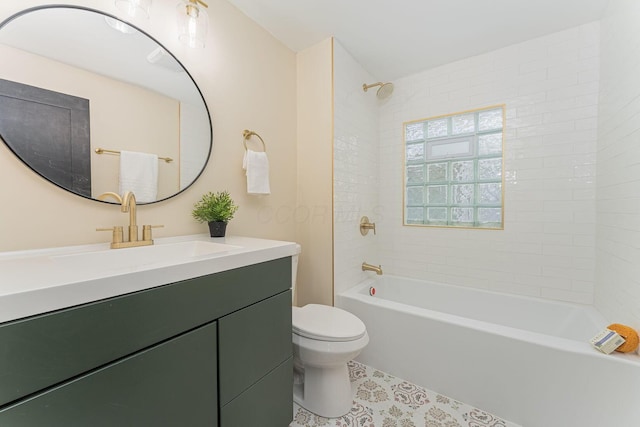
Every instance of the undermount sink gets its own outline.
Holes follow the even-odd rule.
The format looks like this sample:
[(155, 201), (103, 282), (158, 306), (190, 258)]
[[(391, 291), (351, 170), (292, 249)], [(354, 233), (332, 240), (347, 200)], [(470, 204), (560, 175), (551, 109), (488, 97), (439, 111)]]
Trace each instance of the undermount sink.
[(240, 249), (240, 246), (197, 240), (159, 244), (148, 246), (120, 249), (112, 249), (51, 256), (50, 259), (57, 264), (64, 266), (88, 268), (100, 268), (125, 269), (148, 265), (165, 264), (170, 265), (193, 260), (203, 259), (236, 249)]

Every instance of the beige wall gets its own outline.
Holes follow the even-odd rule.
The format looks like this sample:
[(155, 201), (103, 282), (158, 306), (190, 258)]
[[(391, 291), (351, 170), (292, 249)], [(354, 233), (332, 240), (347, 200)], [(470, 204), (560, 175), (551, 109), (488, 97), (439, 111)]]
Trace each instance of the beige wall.
[(332, 170), (333, 142), (333, 39), (328, 39), (299, 53), (297, 58), (298, 70), (298, 206), (294, 213), (296, 224), (298, 240), (302, 247), (298, 277), (298, 306), (310, 303), (333, 304), (333, 178)]
[[(111, 80), (100, 85), (108, 89), (112, 95), (111, 100), (118, 99), (117, 103), (111, 102), (110, 111), (118, 111), (114, 114), (91, 112), (92, 181), (92, 195), (96, 197), (106, 191), (118, 192), (119, 182), (119, 157), (111, 155), (99, 155), (93, 151), (99, 147), (112, 150), (126, 150), (153, 154), (174, 159), (171, 163), (158, 161), (158, 186), (157, 201), (179, 192), (180, 186), (180, 104), (178, 100), (135, 86)], [(119, 130), (115, 132), (100, 131), (114, 128)], [(100, 125), (95, 134), (94, 125)], [(97, 101), (91, 105), (98, 105)]]
[[(199, 180), (185, 192), (165, 202), (142, 206), (138, 210), (138, 224), (164, 224), (165, 228), (154, 231), (156, 237), (206, 232), (206, 225), (195, 223), (190, 214), (193, 204), (207, 191), (229, 190), (241, 208), (227, 230), (231, 234), (288, 240), (296, 240), (294, 215), (275, 215), (276, 212), (296, 211), (296, 55), (224, 0), (209, 0), (210, 29), (206, 49), (190, 49), (178, 43), (174, 2), (153, 1), (151, 19), (132, 22), (152, 35), (176, 56), (190, 72), (202, 91), (211, 113), (214, 131), (214, 145), (212, 158)], [(25, 167), (4, 145), (0, 145), (0, 251), (5, 251), (110, 241), (108, 233), (97, 233), (94, 228), (127, 223), (127, 217), (114, 206), (92, 201), (70, 194), (45, 181)], [(264, 197), (248, 196), (241, 164), (243, 152), (242, 129), (250, 129), (259, 133), (266, 141), (271, 168), (271, 195)], [(0, 3), (0, 20), (26, 8), (47, 3), (41, 0), (5, 0)], [(112, 0), (70, 0), (66, 2), (98, 9), (117, 16), (122, 16)]]

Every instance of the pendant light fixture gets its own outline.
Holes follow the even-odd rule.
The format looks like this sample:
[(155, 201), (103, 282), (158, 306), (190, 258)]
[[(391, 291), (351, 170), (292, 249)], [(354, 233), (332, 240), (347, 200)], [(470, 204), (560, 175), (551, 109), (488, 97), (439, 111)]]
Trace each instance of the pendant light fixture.
[(115, 0), (116, 7), (126, 14), (128, 17), (133, 18), (140, 17), (149, 18), (149, 13), (152, 0)]
[(208, 28), (208, 16), (205, 9), (209, 6), (201, 0), (182, 0), (177, 7), (177, 12), (179, 36), (179, 40), (190, 47), (204, 47)]
[(110, 27), (124, 34), (132, 34), (136, 32), (134, 28), (129, 25), (118, 19), (112, 18), (106, 15), (104, 18), (107, 24)]

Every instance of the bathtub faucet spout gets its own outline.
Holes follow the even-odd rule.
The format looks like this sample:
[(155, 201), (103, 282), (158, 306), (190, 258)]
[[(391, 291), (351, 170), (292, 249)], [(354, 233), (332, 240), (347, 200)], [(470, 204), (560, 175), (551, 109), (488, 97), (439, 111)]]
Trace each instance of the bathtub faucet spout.
[(381, 266), (381, 265), (376, 266), (374, 265), (369, 264), (365, 262), (363, 262), (362, 265), (362, 271), (372, 271), (376, 273), (378, 275), (382, 275), (383, 273)]

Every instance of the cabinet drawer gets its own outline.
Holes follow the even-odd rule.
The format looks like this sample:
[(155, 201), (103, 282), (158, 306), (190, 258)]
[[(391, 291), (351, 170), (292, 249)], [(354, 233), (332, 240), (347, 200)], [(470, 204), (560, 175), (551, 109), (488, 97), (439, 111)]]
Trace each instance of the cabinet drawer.
[(220, 396), (220, 405), (223, 406), (283, 362), (292, 356), (291, 319), (291, 291), (287, 291), (266, 300), (224, 317), (219, 320)]
[(73, 427), (153, 426), (217, 426), (217, 406), (216, 323), (205, 326), (143, 351), (0, 411), (0, 425), (14, 427), (57, 426)]
[(0, 379), (0, 406), (61, 382), (202, 325), (244, 307), (289, 289), (291, 282), (291, 258), (284, 258), (165, 285), (134, 293), (0, 325)]
[(239, 396), (221, 408), (220, 427), (246, 427), (250, 426), (271, 427), (282, 427), (287, 426), (291, 423), (293, 415), (293, 402), (292, 398), (293, 378), (293, 359), (291, 357)]

